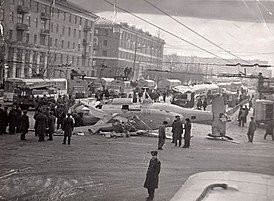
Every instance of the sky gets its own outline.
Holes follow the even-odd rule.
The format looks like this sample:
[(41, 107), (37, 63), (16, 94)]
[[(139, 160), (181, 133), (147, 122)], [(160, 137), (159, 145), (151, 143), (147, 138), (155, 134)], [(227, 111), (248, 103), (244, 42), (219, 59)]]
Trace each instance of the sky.
[[(216, 55), (225, 59), (239, 57), (246, 60), (258, 59), (268, 61), (270, 65), (274, 66), (274, 0), (263, 1), (259, 0), (248, 0), (250, 1), (237, 0), (146, 0), (170, 15), (180, 22), (198, 33), (220, 47), (218, 47), (210, 43), (178, 23), (143, 0), (116, 0), (116, 12), (115, 23), (124, 22), (128, 22), (129, 25), (133, 25), (146, 31), (149, 31), (152, 35), (159, 36), (165, 40), (165, 54), (170, 54), (175, 53), (179, 55), (189, 56), (212, 57)], [(105, 1), (108, 1), (114, 4), (115, 0), (69, 0), (97, 14), (98, 16), (113, 20), (114, 16), (114, 7)], [(156, 28), (148, 24), (133, 16), (118, 9), (118, 6), (156, 25), (162, 29)], [(197, 46), (210, 52), (210, 53), (201, 50), (184, 41), (192, 43)], [(179, 39), (165, 32), (166, 30), (180, 37)], [(232, 54), (226, 53), (231, 52)]]

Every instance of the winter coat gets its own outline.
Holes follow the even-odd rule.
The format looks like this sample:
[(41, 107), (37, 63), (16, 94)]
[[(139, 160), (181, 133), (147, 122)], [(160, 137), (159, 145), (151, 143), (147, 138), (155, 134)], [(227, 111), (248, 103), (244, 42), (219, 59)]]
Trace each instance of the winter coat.
[(161, 168), (161, 162), (156, 158), (150, 160), (148, 169), (146, 175), (146, 179), (144, 185), (145, 188), (152, 189), (158, 188), (159, 175)]
[(190, 140), (191, 136), (191, 123), (185, 123), (184, 129), (185, 129), (184, 139), (186, 140)]
[(56, 120), (54, 116), (53, 115), (49, 115), (48, 120), (48, 121), (49, 134), (52, 134), (54, 131)]
[(165, 130), (165, 126), (163, 125), (162, 124), (159, 128), (159, 138), (164, 139), (166, 138)]
[(255, 121), (250, 121), (248, 129), (248, 134), (254, 134), (255, 131), (257, 126)]
[(37, 115), (35, 123), (35, 130), (38, 135), (44, 135), (45, 133), (45, 131), (47, 127), (48, 123), (47, 124), (47, 119), (46, 115), (45, 115), (41, 113)]
[(72, 134), (72, 132), (74, 128), (74, 123), (72, 118), (70, 117), (68, 117), (64, 119), (62, 130), (64, 131), (64, 136), (71, 136)]
[(183, 131), (182, 122), (179, 120), (175, 120), (172, 125), (172, 133), (174, 133), (174, 135), (175, 139), (182, 139), (182, 135)]
[(29, 125), (29, 117), (25, 114), (23, 114), (20, 118), (20, 131), (24, 134), (28, 133)]

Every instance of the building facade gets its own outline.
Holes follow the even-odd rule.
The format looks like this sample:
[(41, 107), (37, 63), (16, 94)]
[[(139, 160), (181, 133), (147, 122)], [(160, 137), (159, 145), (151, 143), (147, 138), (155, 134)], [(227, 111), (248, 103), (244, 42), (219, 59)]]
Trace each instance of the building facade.
[(69, 77), (71, 69), (77, 70), (88, 75), (94, 74), (92, 67), (92, 54), (94, 26), (94, 21), (99, 17), (94, 14), (81, 8), (74, 4), (65, 0), (10, 0), (6, 1), (2, 0), (0, 11), (0, 20), (4, 29), (1, 38), (1, 47), (4, 49), (5, 53), (1, 63), (1, 78), (10, 77), (30, 77), (34, 75), (42, 75), (46, 77)]
[(93, 55), (94, 65), (97, 69), (97, 75), (104, 77), (113, 77), (123, 75), (125, 68), (131, 69), (130, 77), (133, 79), (137, 79), (142, 76), (144, 77), (149, 69), (162, 69), (163, 59), (164, 40), (161, 39), (141, 30), (129, 25), (125, 23), (118, 24), (102, 18), (95, 22), (93, 49), (94, 51)]

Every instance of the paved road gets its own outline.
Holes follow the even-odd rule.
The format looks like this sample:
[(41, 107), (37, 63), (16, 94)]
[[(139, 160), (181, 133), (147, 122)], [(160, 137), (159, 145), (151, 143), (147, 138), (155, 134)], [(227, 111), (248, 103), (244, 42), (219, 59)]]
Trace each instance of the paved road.
[[(38, 142), (34, 134), (30, 132), (26, 142), (21, 142), (18, 135), (13, 136), (9, 135), (0, 136), (0, 200), (57, 201), (63, 200), (74, 201), (110, 201), (144, 201), (147, 193), (143, 186), (146, 171), (150, 156), (149, 151), (155, 149), (157, 144), (157, 138), (147, 137), (137, 137), (110, 139), (97, 135), (73, 136), (71, 145), (62, 145), (62, 137), (55, 136), (54, 141)], [(233, 121), (227, 125), (228, 134), (236, 139), (240, 144), (213, 141), (205, 139), (206, 134), (211, 133), (211, 127), (203, 125), (193, 125), (193, 136), (191, 149), (183, 149), (175, 147), (168, 141), (159, 155), (162, 165), (159, 188), (156, 192), (155, 201), (168, 201), (186, 180), (192, 174), (203, 171), (218, 170), (233, 170), (269, 174), (274, 175), (274, 142), (270, 140), (263, 140), (264, 129), (259, 129), (256, 133), (254, 144), (247, 143), (246, 135), (247, 127), (238, 127), (237, 122)]]

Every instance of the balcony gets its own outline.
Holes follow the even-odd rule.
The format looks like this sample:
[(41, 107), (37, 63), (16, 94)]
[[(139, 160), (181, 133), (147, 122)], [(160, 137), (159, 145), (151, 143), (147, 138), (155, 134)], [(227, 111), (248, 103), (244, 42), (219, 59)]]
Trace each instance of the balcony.
[(90, 26), (84, 26), (84, 32), (88, 32), (92, 30), (92, 27)]
[(22, 5), (18, 5), (17, 10), (17, 12), (21, 14), (28, 13), (29, 13), (29, 10), (31, 10), (27, 7)]
[(41, 29), (40, 34), (43, 35), (49, 35), (50, 33), (49, 29)]
[(42, 20), (49, 20), (51, 17), (52, 16), (48, 13), (42, 12), (40, 17), (41, 17)]
[(21, 23), (17, 23), (16, 29), (22, 31), (28, 31), (29, 30), (29, 26), (26, 24)]

